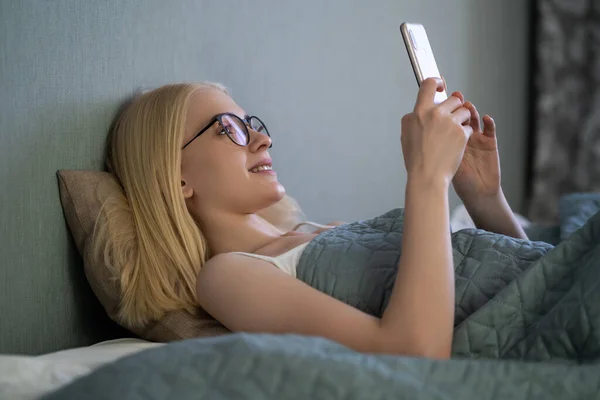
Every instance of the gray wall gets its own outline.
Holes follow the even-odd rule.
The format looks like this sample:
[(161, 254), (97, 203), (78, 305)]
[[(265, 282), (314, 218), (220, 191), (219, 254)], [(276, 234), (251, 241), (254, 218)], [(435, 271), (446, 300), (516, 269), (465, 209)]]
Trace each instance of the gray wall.
[[(177, 81), (206, 79), (224, 82), (242, 107), (266, 120), (276, 142), (272, 154), (280, 179), (313, 220), (352, 220), (371, 216), (403, 204), (405, 177), (399, 137), (400, 117), (411, 109), (417, 88), (397, 26), (404, 20), (424, 23), (450, 89), (461, 89), (483, 112), (493, 114), (498, 124), (506, 193), (513, 206), (521, 207), (525, 148), (526, 3), (516, 0), (480, 2), (475, 0), (287, 1), (220, 1), (182, 0), (166, 1), (0, 0), (0, 186), (0, 240), (2, 247), (0, 314), (11, 311), (34, 317), (46, 311), (26, 299), (28, 291), (47, 293), (55, 317), (71, 311), (61, 309), (61, 296), (71, 295), (73, 288), (48, 283), (61, 278), (73, 253), (59, 203), (55, 174), (56, 169), (100, 169), (105, 132), (120, 100), (137, 88)], [(44, 348), (43, 327), (30, 324), (15, 328), (15, 336), (30, 336)], [(16, 296), (9, 297), (7, 288), (20, 288)]]

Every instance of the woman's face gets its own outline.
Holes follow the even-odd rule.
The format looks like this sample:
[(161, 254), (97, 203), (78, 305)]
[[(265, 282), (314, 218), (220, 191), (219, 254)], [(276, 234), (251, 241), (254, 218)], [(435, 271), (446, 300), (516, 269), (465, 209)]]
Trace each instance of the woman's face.
[[(285, 195), (285, 190), (278, 180), (274, 171), (254, 169), (259, 166), (271, 166), (272, 162), (267, 150), (271, 144), (271, 139), (265, 134), (254, 131), (248, 125), (249, 141), (247, 146), (243, 147), (236, 144), (225, 134), (219, 122), (214, 122), (210, 127), (182, 150), (182, 190), (190, 213), (196, 217), (206, 216), (216, 210), (228, 213), (244, 214), (255, 213), (279, 201)], [(231, 113), (243, 119), (248, 115), (226, 94), (212, 88), (199, 90), (191, 99), (186, 121), (186, 129), (181, 148), (191, 140), (212, 121), (216, 114)]]

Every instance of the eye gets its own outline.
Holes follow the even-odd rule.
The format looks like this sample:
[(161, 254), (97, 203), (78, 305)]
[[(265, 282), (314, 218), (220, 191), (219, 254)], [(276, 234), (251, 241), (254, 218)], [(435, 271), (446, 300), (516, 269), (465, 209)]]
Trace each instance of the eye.
[(231, 131), (232, 127), (231, 125), (221, 125), (221, 128), (219, 132), (219, 135), (227, 135), (227, 133)]

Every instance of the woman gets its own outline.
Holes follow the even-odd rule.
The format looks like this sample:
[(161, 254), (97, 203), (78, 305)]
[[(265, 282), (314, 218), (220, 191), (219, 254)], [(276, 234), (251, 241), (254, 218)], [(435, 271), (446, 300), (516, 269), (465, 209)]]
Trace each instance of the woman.
[[(97, 232), (108, 237), (105, 254), (110, 264), (119, 271), (122, 294), (120, 317), (129, 326), (146, 323), (172, 309), (202, 307), (232, 331), (305, 334), (326, 337), (359, 351), (404, 354), (440, 358), (450, 357), (454, 315), (454, 276), (449, 221), (448, 189), (451, 181), (479, 228), (526, 239), (502, 193), (494, 121), (486, 115), (481, 129), (477, 108), (457, 91), (441, 104), (433, 104), (434, 93), (445, 89), (442, 80), (430, 78), (421, 85), (413, 112), (402, 117), (402, 148), (408, 174), (403, 249), (393, 293), (382, 318), (373, 317), (320, 292), (295, 278), (295, 266), (304, 247), (319, 232), (305, 233), (282, 228), (280, 222), (293, 211), (273, 169), (268, 151), (272, 143), (266, 127), (258, 117), (251, 117), (231, 99), (222, 86), (210, 83), (169, 85), (140, 96), (120, 115), (111, 136), (108, 165), (125, 190), (118, 202), (106, 205), (107, 228)], [(130, 217), (134, 231), (113, 222)]]

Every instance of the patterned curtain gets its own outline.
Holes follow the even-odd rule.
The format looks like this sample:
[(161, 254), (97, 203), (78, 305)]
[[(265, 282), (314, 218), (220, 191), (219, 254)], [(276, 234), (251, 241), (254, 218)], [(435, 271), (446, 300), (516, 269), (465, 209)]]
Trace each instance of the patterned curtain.
[(531, 194), (529, 206), (529, 217), (536, 222), (552, 223), (557, 221), (558, 200), (561, 195), (573, 192), (600, 191), (600, 0), (536, 0), (534, 6), (534, 45), (535, 59), (533, 65), (533, 110), (531, 153), (533, 157), (530, 170)]

